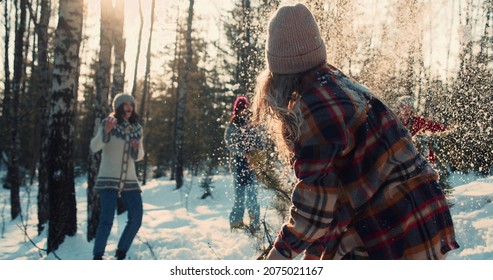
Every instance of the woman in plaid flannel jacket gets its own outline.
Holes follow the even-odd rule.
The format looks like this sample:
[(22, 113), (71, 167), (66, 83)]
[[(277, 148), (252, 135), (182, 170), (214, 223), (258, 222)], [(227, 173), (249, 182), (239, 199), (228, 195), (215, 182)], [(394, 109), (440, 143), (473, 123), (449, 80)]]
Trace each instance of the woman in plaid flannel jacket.
[(444, 259), (447, 252), (459, 247), (456, 241), (453, 225), (447, 202), (437, 183), (437, 174), (415, 148), (408, 131), (389, 108), (364, 87), (351, 80), (337, 69), (327, 64), (324, 44), (312, 15), (303, 4), (280, 7), (274, 15), (269, 25), (266, 53), (268, 68), (259, 77), (252, 110), (254, 121), (266, 124), (277, 142), (278, 149), (292, 164), (298, 181), (293, 191), (289, 220), (280, 230), (267, 259), (291, 259), (303, 252), (306, 259)]

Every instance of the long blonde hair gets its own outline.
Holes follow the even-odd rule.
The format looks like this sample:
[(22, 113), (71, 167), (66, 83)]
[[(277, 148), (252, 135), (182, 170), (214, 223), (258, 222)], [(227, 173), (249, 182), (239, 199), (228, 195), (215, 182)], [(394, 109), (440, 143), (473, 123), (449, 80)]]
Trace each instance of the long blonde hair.
[(300, 109), (297, 102), (301, 96), (301, 79), (304, 73), (281, 75), (275, 74), (266, 69), (258, 76), (256, 89), (251, 110), (253, 123), (261, 124), (265, 125), (277, 148), (280, 154), (281, 158), (287, 162), (290, 162), (294, 155), (294, 145), (301, 135), (301, 126), (303, 119)]

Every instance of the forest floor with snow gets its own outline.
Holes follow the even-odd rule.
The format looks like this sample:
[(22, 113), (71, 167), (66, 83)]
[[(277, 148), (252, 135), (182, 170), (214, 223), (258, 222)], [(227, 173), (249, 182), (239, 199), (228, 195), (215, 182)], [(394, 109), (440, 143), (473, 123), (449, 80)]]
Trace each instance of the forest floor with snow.
[[(128, 254), (129, 260), (254, 260), (269, 243), (264, 233), (255, 238), (244, 232), (230, 232), (228, 216), (233, 204), (233, 194), (230, 175), (226, 173), (215, 175), (212, 182), (213, 188), (212, 196), (202, 200), (203, 189), (199, 188), (201, 177), (188, 178), (182, 189), (176, 191), (174, 182), (164, 178), (150, 180), (143, 188), (144, 216), (142, 226)], [(37, 191), (35, 184), (28, 193), (25, 188), (21, 188), (21, 196), (23, 213), (22, 218), (10, 220), (10, 191), (5, 189), (0, 189), (0, 260), (90, 260), (92, 256), (92, 248), (94, 240), (88, 242), (86, 238), (87, 222), (86, 176), (81, 176), (76, 179), (77, 218), (78, 229), (75, 236), (67, 237), (55, 254), (46, 255), (47, 239), (47, 231), (37, 235), (36, 195)], [(449, 179), (454, 187), (451, 200), (454, 205), (451, 210), (459, 243), (461, 248), (450, 253), (447, 259), (458, 260), (493, 260), (493, 177), (480, 177), (475, 175), (453, 174)], [(282, 222), (270, 205), (273, 192), (259, 187), (259, 202), (261, 206), (261, 217), (265, 218), (269, 233), (274, 239)], [(126, 214), (116, 216), (106, 250), (106, 259), (114, 259), (113, 255), (120, 235), (126, 222)]]

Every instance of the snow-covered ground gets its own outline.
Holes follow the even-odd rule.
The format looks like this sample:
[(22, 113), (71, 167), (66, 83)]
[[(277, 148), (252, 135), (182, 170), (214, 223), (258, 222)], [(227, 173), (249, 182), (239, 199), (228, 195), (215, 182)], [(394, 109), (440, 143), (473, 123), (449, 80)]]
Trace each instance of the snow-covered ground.
[[(213, 197), (201, 200), (203, 189), (199, 188), (200, 177), (188, 178), (182, 190), (175, 190), (175, 183), (165, 178), (150, 180), (143, 188), (144, 214), (143, 224), (128, 254), (129, 260), (172, 260), (179, 261), (202, 260), (255, 260), (259, 254), (258, 248), (268, 245), (265, 238), (253, 238), (243, 232), (230, 232), (228, 218), (233, 201), (230, 175), (225, 173), (213, 176)], [(76, 184), (78, 221), (78, 230), (76, 236), (68, 237), (56, 252), (56, 256), (46, 254), (47, 236), (46, 230), (38, 237), (36, 227), (36, 188), (32, 187), (30, 203), (25, 188), (21, 190), (24, 224), (27, 230), (27, 237), (23, 231), (22, 219), (10, 220), (9, 191), (0, 188), (0, 260), (54, 260), (58, 258), (65, 260), (91, 260), (93, 242), (86, 241), (86, 191), (87, 185), (85, 177), (78, 177)], [(458, 238), (461, 248), (449, 254), (448, 260), (493, 260), (493, 177), (482, 178), (474, 175), (453, 174), (450, 180), (454, 186), (452, 214)], [(266, 219), (270, 232), (274, 238), (281, 222), (270, 205), (271, 192), (260, 187), (259, 196), (262, 217)], [(126, 222), (125, 214), (116, 217), (108, 244), (105, 258), (112, 259), (119, 236)], [(0, 267), (5, 267), (5, 262), (0, 261)], [(203, 262), (193, 262), (199, 265)]]
[(453, 219), (458, 240), (461, 247), (459, 250), (452, 251), (448, 258), (451, 259), (474, 260), (493, 260), (493, 177), (481, 178), (471, 175), (466, 176), (464, 175), (455, 174), (451, 176), (451, 181), (454, 187), (453, 198), (452, 202), (455, 204), (451, 209)]
[[(233, 202), (233, 194), (231, 186), (231, 177), (228, 173), (214, 176), (212, 185), (214, 186), (212, 198), (200, 199), (204, 190), (199, 187), (200, 177), (189, 178), (181, 190), (175, 190), (174, 182), (164, 178), (150, 180), (143, 188), (144, 213), (143, 224), (128, 254), (128, 259), (139, 260), (242, 260), (255, 259), (259, 253), (258, 248), (267, 245), (266, 237), (254, 239), (243, 232), (230, 232), (228, 218)], [(453, 174), (450, 179), (454, 187), (452, 201), (454, 205), (451, 210), (461, 248), (450, 253), (448, 258), (458, 260), (493, 260), (493, 177), (483, 178), (473, 175)], [(41, 235), (37, 236), (36, 196), (37, 190), (35, 186), (31, 189), (30, 202), (25, 188), (21, 189), (23, 217), (10, 220), (10, 192), (0, 187), (0, 260), (22, 260), (57, 259), (53, 254), (48, 255), (42, 249), (46, 248), (47, 236), (46, 229)], [(86, 195), (87, 184), (85, 176), (77, 178), (76, 185), (78, 220), (78, 232), (74, 237), (67, 237), (56, 253), (58, 257), (65, 260), (88, 260), (92, 258), (93, 241), (86, 241), (87, 222)], [(275, 212), (270, 206), (271, 192), (259, 187), (259, 200), (261, 207), (261, 214), (269, 226), (270, 234), (274, 237), (281, 223)], [(126, 221), (126, 214), (116, 216), (107, 248), (107, 258), (111, 258), (116, 248), (116, 244)], [(27, 237), (23, 232), (24, 224), (27, 229)], [(30, 238), (36, 245), (31, 243)]]
[[(256, 248), (263, 246), (262, 239), (250, 238), (245, 232), (230, 232), (228, 216), (233, 204), (233, 194), (231, 186), (231, 175), (226, 174), (214, 176), (212, 185), (214, 186), (212, 198), (200, 199), (204, 190), (199, 187), (200, 177), (188, 178), (181, 190), (175, 190), (175, 183), (165, 178), (148, 181), (143, 188), (144, 213), (143, 224), (128, 254), (128, 258), (134, 260), (230, 260), (255, 259), (259, 253)], [(27, 260), (50, 259), (79, 260), (88, 260), (92, 258), (93, 241), (86, 241), (87, 223), (87, 201), (86, 194), (87, 186), (86, 177), (78, 177), (76, 183), (78, 223), (78, 231), (75, 236), (67, 238), (56, 252), (56, 256), (39, 249), (47, 247), (47, 234), (46, 229), (39, 237), (37, 233), (36, 198), (37, 189), (32, 189), (29, 209), (27, 209), (28, 200), (26, 190), (21, 190), (25, 223), (27, 227), (28, 238), (23, 232), (22, 219), (10, 220), (10, 190), (0, 189), (0, 259), (14, 259)], [(261, 206), (261, 213), (271, 227), (271, 234), (275, 235), (280, 224), (281, 224), (273, 210), (269, 209), (271, 192), (259, 187), (259, 202)], [(126, 213), (116, 217), (106, 250), (106, 259), (112, 259), (117, 243), (126, 222)], [(30, 238), (36, 245), (31, 243)]]

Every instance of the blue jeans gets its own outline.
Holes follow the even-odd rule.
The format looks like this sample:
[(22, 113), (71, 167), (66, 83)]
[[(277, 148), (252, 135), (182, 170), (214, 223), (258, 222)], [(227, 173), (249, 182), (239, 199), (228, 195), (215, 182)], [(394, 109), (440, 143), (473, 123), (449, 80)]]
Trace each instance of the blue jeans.
[(255, 183), (255, 176), (252, 170), (248, 166), (247, 160), (242, 157), (236, 157), (232, 163), (234, 184), (234, 190), (235, 196), (233, 208), (230, 214), (230, 225), (236, 225), (243, 222), (243, 218), (246, 206), (250, 219), (250, 226), (253, 227), (258, 228), (260, 224), (260, 208), (257, 199), (257, 189)]
[[(118, 200), (118, 191), (111, 189), (99, 190), (100, 206), (100, 216), (94, 244), (93, 253), (94, 256), (103, 256), (109, 235), (112, 227)], [(130, 247), (142, 223), (143, 211), (143, 205), (140, 191), (129, 191), (121, 193), (123, 204), (128, 214), (128, 221), (120, 238), (117, 249), (126, 253)]]

